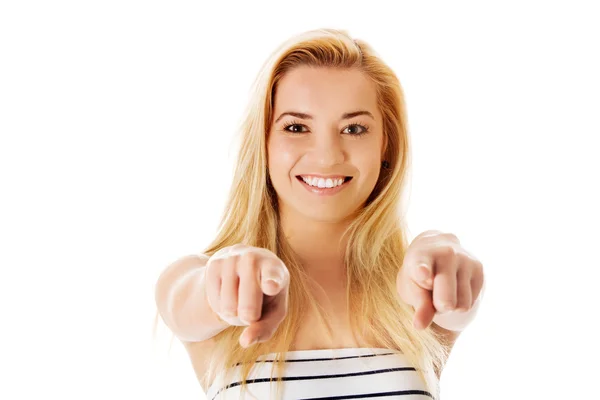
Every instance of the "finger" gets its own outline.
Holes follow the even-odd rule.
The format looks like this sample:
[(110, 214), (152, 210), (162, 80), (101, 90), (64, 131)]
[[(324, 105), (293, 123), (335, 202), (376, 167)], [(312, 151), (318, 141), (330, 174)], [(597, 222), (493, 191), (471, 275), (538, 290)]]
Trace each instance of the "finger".
[(213, 311), (217, 313), (220, 311), (220, 298), (221, 286), (220, 261), (215, 261), (208, 265), (208, 263), (206, 267), (205, 278), (205, 286), (207, 297), (208, 302)]
[(276, 259), (272, 261), (266, 261), (262, 263), (260, 271), (260, 279), (261, 289), (264, 294), (271, 296), (276, 296), (286, 285), (288, 280), (288, 273), (280, 261)]
[(432, 302), (431, 296), (431, 292), (418, 286), (413, 283), (412, 295), (415, 305), (415, 313), (413, 317), (413, 324), (416, 329), (424, 329), (428, 327), (432, 321), (435, 315), (435, 309)]
[(415, 312), (413, 316), (413, 324), (416, 329), (424, 329), (428, 327), (435, 315), (435, 309), (432, 302), (432, 295), (431, 291), (421, 287), (411, 279), (408, 277), (408, 272), (401, 269), (397, 277), (396, 286), (400, 299), (414, 308)]
[(220, 304), (220, 308), (219, 312), (226, 317), (232, 317), (237, 316), (238, 291), (239, 279), (235, 266), (235, 262), (232, 258), (224, 259), (221, 268), (221, 281)]
[(432, 290), (433, 286), (433, 278), (434, 274), (433, 269), (430, 262), (426, 261), (421, 261), (416, 264), (416, 268), (413, 269), (413, 273), (411, 275), (413, 281), (419, 286), (423, 288), (428, 290)]
[(240, 281), (238, 295), (238, 303), (237, 312), (239, 317), (242, 322), (248, 325), (260, 319), (261, 315), (263, 294), (260, 285), (259, 269), (258, 265), (252, 265), (237, 269)]
[(249, 343), (250, 345), (254, 342), (264, 342), (269, 340), (274, 334), (280, 324), (287, 314), (288, 304), (288, 288), (286, 286), (277, 296), (267, 303), (263, 302), (263, 307), (261, 319), (251, 324), (242, 334), (240, 338), (240, 344), (246, 348)]
[(440, 256), (436, 262), (436, 274), (434, 278), (433, 289), (433, 302), (435, 309), (439, 312), (447, 312), (455, 309), (457, 301), (457, 272), (459, 259), (456, 257), (448, 257)]
[(471, 308), (472, 302), (471, 273), (465, 268), (460, 268), (457, 274), (457, 298), (456, 309), (457, 311), (466, 312)]
[(471, 279), (471, 283), (472, 299), (471, 308), (482, 294), (483, 289), (485, 285), (483, 271), (479, 263), (480, 267), (474, 270)]

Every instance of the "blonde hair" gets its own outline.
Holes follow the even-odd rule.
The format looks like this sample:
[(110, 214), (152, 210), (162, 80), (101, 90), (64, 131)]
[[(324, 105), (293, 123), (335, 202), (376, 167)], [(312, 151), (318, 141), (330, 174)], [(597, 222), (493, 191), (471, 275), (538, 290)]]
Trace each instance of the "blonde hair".
[(378, 103), (383, 119), (385, 157), (391, 167), (382, 170), (374, 190), (346, 231), (347, 298), (353, 331), (374, 339), (382, 347), (401, 351), (416, 369), (432, 395), (437, 398), (439, 390), (438, 374), (448, 355), (448, 350), (440, 335), (430, 328), (419, 331), (412, 326), (413, 308), (400, 300), (396, 288), (396, 278), (408, 245), (401, 200), (408, 179), (409, 157), (409, 140), (403, 90), (395, 74), (364, 41), (352, 39), (345, 30), (321, 29), (302, 33), (284, 42), (264, 64), (253, 86), (253, 97), (248, 106), (241, 128), (241, 141), (233, 181), (218, 233), (203, 253), (209, 256), (224, 247), (240, 243), (269, 249), (282, 259), (290, 273), (288, 314), (269, 341), (244, 349), (239, 344), (239, 337), (245, 327), (231, 326), (214, 337), (216, 343), (210, 358), (210, 364), (202, 383), (207, 387), (220, 372), (241, 362), (242, 390), (247, 387), (246, 381), (259, 356), (268, 353), (276, 353), (277, 393), (281, 390), (281, 380), (285, 367), (284, 359), (299, 328), (300, 319), (307, 305), (316, 310), (331, 339), (333, 334), (325, 312), (308, 289), (310, 279), (280, 230), (276, 193), (269, 179), (267, 160), (267, 137), (273, 117), (274, 97), (277, 84), (288, 71), (300, 65), (345, 69), (358, 69), (371, 79), (376, 88)]

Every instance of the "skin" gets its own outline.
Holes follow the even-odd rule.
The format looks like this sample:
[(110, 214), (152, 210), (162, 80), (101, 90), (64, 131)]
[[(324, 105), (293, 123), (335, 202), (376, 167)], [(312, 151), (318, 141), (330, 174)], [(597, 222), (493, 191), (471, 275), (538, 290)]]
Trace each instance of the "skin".
[[(316, 273), (327, 274), (339, 274), (343, 272), (343, 243), (340, 238), (355, 212), (363, 205), (374, 188), (380, 172), (385, 141), (382, 129), (382, 117), (378, 108), (375, 86), (361, 71), (306, 67), (302, 66), (289, 71), (283, 78), (276, 89), (273, 120), (267, 140), (269, 173), (278, 197), (283, 231), (301, 260)], [(295, 176), (309, 174), (353, 176), (345, 189), (333, 196), (318, 196), (306, 190)], [(343, 114), (366, 110), (371, 115), (361, 115), (344, 119)], [(296, 112), (306, 114), (312, 117), (281, 115), (287, 112)], [(361, 126), (348, 127), (351, 123)]]
[(397, 289), (401, 299), (415, 308), (413, 323), (419, 329), (424, 329), (433, 322), (436, 329), (440, 328), (450, 342), (455, 341), (459, 334), (473, 319), (479, 306), (484, 285), (484, 275), (482, 263), (462, 247), (458, 238), (454, 234), (431, 230), (422, 233), (413, 240), (406, 252), (403, 265), (397, 276)]
[[(269, 173), (278, 197), (283, 230), (291, 245), (313, 275), (325, 281), (338, 278), (344, 274), (343, 256), (344, 242), (340, 242), (341, 235), (355, 212), (362, 207), (375, 186), (379, 175), (386, 142), (382, 128), (382, 117), (377, 105), (376, 88), (366, 75), (355, 69), (347, 70), (307, 67), (302, 66), (289, 71), (280, 82), (275, 92), (274, 115), (267, 142)], [(434, 322), (434, 328), (446, 334), (449, 343), (453, 343), (460, 332), (475, 315), (483, 285), (483, 265), (462, 247), (455, 235), (436, 231), (426, 231), (415, 238), (407, 250), (403, 267), (398, 273), (397, 288), (401, 299), (415, 308), (414, 326), (422, 330)], [(312, 174), (352, 176), (352, 180), (345, 189), (333, 196), (318, 196), (307, 191), (295, 176)], [(371, 115), (360, 115), (344, 120), (343, 114), (367, 110)], [(363, 127), (368, 127), (366, 134), (358, 136), (354, 134), (365, 131)], [(308, 115), (284, 115), (289, 112)], [(348, 128), (349, 123), (362, 125)]]
[[(345, 289), (339, 284), (344, 273), (342, 232), (370, 195), (377, 181), (386, 144), (382, 129), (382, 117), (377, 107), (375, 86), (360, 71), (301, 67), (287, 73), (279, 84), (275, 95), (274, 116), (267, 138), (269, 174), (278, 196), (282, 227), (285, 235), (313, 278), (319, 281), (331, 296), (343, 299)], [(455, 235), (436, 231), (426, 231), (413, 240), (408, 249), (397, 277), (397, 289), (401, 299), (415, 308), (414, 325), (421, 329), (430, 326), (445, 335), (446, 342), (451, 348), (461, 330), (473, 319), (483, 290), (483, 271), (481, 263), (463, 248)], [(254, 252), (242, 251), (238, 256), (221, 259), (215, 258), (206, 271), (207, 290), (190, 291), (209, 298), (202, 315), (203, 325), (221, 331), (230, 325), (212, 311), (229, 318), (240, 318), (240, 325), (249, 325), (240, 337), (240, 345), (247, 347), (257, 340), (267, 341), (286, 314), (289, 274), (277, 256), (260, 249)], [(318, 196), (307, 191), (295, 177), (301, 174), (341, 175), (353, 177), (345, 189), (333, 196)], [(211, 332), (192, 332), (188, 329), (178, 333), (195, 335), (192, 341), (184, 341), (198, 377), (203, 376), (214, 340)], [(160, 285), (168, 295), (178, 277), (209, 262), (207, 257), (178, 263), (168, 271), (171, 277)], [(366, 110), (373, 116), (361, 115), (344, 120), (343, 114)], [(347, 128), (350, 123), (368, 126), (368, 132), (360, 136), (352, 135), (363, 131), (362, 127)], [(313, 118), (286, 115), (277, 120), (283, 112), (305, 113)], [(299, 348), (312, 348), (314, 342), (301, 342)], [(197, 308), (187, 307), (188, 311), (198, 318)], [(185, 321), (191, 320), (184, 312), (179, 319)], [(339, 343), (351, 343), (350, 339), (338, 338)], [(185, 300), (196, 299), (191, 296), (174, 296)], [(263, 307), (263, 294), (267, 296), (267, 308)], [(163, 306), (163, 315), (168, 315), (169, 307)], [(298, 124), (285, 129), (293, 120)], [(160, 304), (168, 304), (168, 300), (160, 300)], [(337, 309), (342, 311), (343, 307), (339, 302)], [(311, 336), (310, 329), (303, 336)]]

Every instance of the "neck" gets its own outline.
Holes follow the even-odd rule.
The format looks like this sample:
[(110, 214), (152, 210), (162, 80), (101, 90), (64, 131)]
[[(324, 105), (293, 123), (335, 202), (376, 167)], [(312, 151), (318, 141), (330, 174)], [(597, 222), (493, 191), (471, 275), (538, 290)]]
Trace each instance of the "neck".
[(283, 214), (281, 217), (281, 224), (283, 232), (292, 249), (297, 255), (308, 273), (312, 275), (334, 274), (345, 273), (344, 257), (347, 241), (345, 237), (342, 241), (342, 234), (348, 226), (350, 221), (331, 222), (327, 221), (310, 220), (303, 216), (297, 215), (289, 215)]

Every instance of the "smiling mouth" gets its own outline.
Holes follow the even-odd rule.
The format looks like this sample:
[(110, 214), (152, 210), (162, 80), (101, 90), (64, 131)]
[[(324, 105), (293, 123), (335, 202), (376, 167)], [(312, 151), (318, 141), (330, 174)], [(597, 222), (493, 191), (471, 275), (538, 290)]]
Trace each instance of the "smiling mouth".
[[(346, 176), (345, 178), (344, 176), (344, 180), (342, 184), (344, 184), (351, 180), (354, 177), (350, 176)], [(296, 175), (297, 180), (298, 180), (303, 183), (307, 183), (303, 180), (302, 176), (298, 175), (297, 177)], [(318, 186), (313, 186), (316, 187)]]

